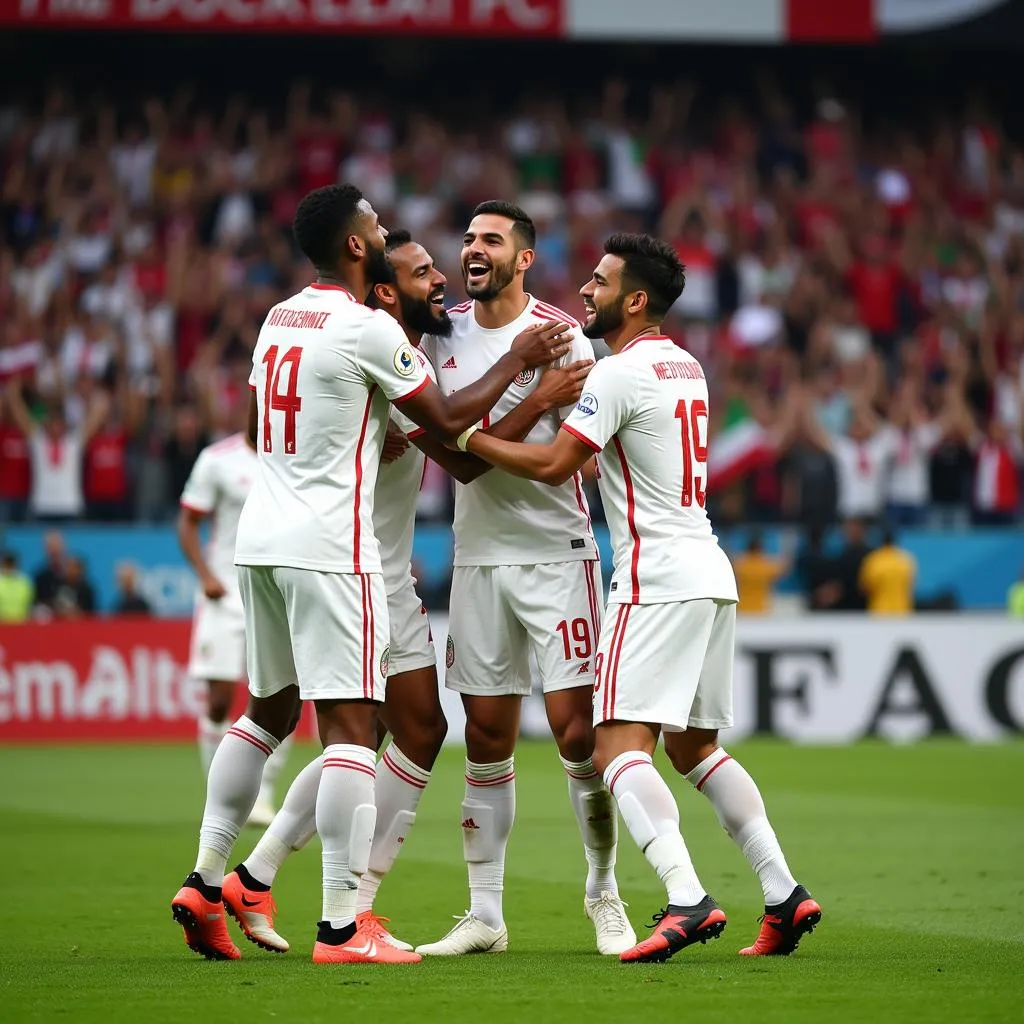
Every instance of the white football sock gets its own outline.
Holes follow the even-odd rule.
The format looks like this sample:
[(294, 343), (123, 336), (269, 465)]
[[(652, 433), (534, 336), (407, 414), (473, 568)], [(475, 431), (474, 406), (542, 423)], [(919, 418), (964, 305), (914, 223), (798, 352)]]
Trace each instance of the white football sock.
[(377, 817), (368, 870), (360, 876), (356, 905), (356, 914), (371, 910), (380, 884), (392, 866), (415, 819), (415, 811), (432, 774), (414, 763), (391, 741), (380, 759), (376, 783)]
[(367, 747), (350, 744), (330, 744), (324, 751), (322, 772), (316, 802), (316, 824), (323, 846), (323, 919), (334, 928), (342, 928), (354, 922), (358, 878), (367, 868), (374, 831), (375, 752)]
[(199, 852), (195, 869), (207, 884), (213, 886), (222, 886), (226, 862), (241, 830), (251, 811), (257, 796), (264, 766), (268, 757), (279, 744), (276, 738), (244, 716), (231, 726), (218, 748), (211, 765), (207, 783), (207, 799), (200, 831)]
[(464, 854), (467, 863), (471, 900), (470, 913), (495, 930), (503, 927), (502, 898), (505, 854), (515, 818), (515, 788), (514, 757), (491, 764), (477, 764), (466, 760), (466, 788), (462, 811), (462, 821)]
[(208, 778), (213, 758), (222, 740), (232, 725), (229, 719), (217, 724), (205, 715), (199, 717), (197, 736), (202, 769), (204, 779)]
[(287, 763), (293, 743), (293, 737), (289, 734), (279, 745), (273, 754), (269, 757), (264, 769), (258, 799), (274, 807), (274, 793), (276, 782)]
[(723, 827), (740, 848), (761, 882), (766, 905), (772, 906), (784, 902), (791, 894), (797, 883), (788, 866), (775, 833), (767, 817), (762, 797), (753, 779), (741, 765), (719, 747), (685, 777), (710, 800)]
[(322, 757), (317, 757), (298, 774), (286, 793), (282, 806), (248, 858), (243, 864), (256, 880), (271, 887), (281, 865), (291, 852), (301, 849), (316, 832), (316, 800), (322, 772)]
[(689, 908), (697, 904), (707, 895), (697, 876), (679, 828), (678, 808), (667, 785), (654, 767), (650, 755), (640, 751), (628, 751), (615, 758), (605, 770), (604, 779), (615, 799), (630, 833), (666, 887), (670, 904)]
[(560, 757), (568, 779), (569, 798), (577, 818), (584, 845), (588, 869), (586, 896), (596, 900), (603, 892), (618, 893), (615, 871), (617, 844), (617, 819), (614, 801), (603, 781), (594, 768), (591, 758), (581, 762), (572, 762)]

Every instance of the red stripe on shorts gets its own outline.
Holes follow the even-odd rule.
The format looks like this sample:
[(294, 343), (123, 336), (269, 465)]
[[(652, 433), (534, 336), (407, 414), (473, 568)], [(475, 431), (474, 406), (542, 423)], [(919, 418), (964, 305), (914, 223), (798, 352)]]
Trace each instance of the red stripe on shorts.
[(633, 605), (622, 605), (620, 614), (621, 620), (621, 627), (618, 631), (617, 638), (613, 638), (614, 650), (610, 652), (610, 662), (605, 696), (607, 711), (605, 721), (614, 719), (617, 690), (617, 674), (622, 647), (628, 623), (628, 619)]

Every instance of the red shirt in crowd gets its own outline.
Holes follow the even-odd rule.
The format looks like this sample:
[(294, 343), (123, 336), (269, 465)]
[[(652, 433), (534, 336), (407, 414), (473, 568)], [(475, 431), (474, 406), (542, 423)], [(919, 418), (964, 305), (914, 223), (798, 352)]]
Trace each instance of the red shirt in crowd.
[(91, 440), (86, 448), (84, 474), (84, 492), (88, 501), (124, 501), (128, 497), (127, 436), (121, 427), (105, 428)]
[(328, 132), (317, 131), (300, 137), (295, 141), (303, 194), (320, 187), (335, 184), (337, 180), (340, 158), (338, 142), (334, 135)]
[(9, 500), (13, 499), (27, 500), (30, 494), (31, 480), (31, 469), (29, 448), (24, 434), (12, 425), (0, 425), (0, 499)]
[(861, 321), (872, 332), (886, 334), (895, 332), (898, 325), (898, 309), (897, 302), (903, 275), (898, 267), (891, 263), (879, 263), (857, 262), (849, 270), (848, 281), (857, 305)]

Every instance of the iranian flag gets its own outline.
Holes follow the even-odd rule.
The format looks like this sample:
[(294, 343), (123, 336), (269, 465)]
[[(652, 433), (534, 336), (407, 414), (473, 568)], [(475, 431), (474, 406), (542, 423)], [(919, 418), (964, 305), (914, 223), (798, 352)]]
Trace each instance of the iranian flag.
[(748, 407), (741, 399), (732, 399), (726, 405), (723, 430), (710, 438), (708, 458), (708, 490), (714, 492), (728, 487), (755, 469), (775, 461), (776, 451), (769, 431), (752, 416)]

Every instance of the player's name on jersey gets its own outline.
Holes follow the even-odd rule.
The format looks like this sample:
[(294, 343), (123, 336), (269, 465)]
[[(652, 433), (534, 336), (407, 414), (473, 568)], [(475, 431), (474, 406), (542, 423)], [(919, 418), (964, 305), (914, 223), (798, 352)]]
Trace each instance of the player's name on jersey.
[(705, 375), (701, 365), (695, 361), (681, 361), (672, 360), (654, 363), (652, 367), (658, 380), (673, 380), (678, 379), (703, 380)]
[(278, 307), (273, 310), (267, 322), (267, 326), (275, 326), (322, 330), (331, 313), (312, 310), (295, 310), (282, 307)]

